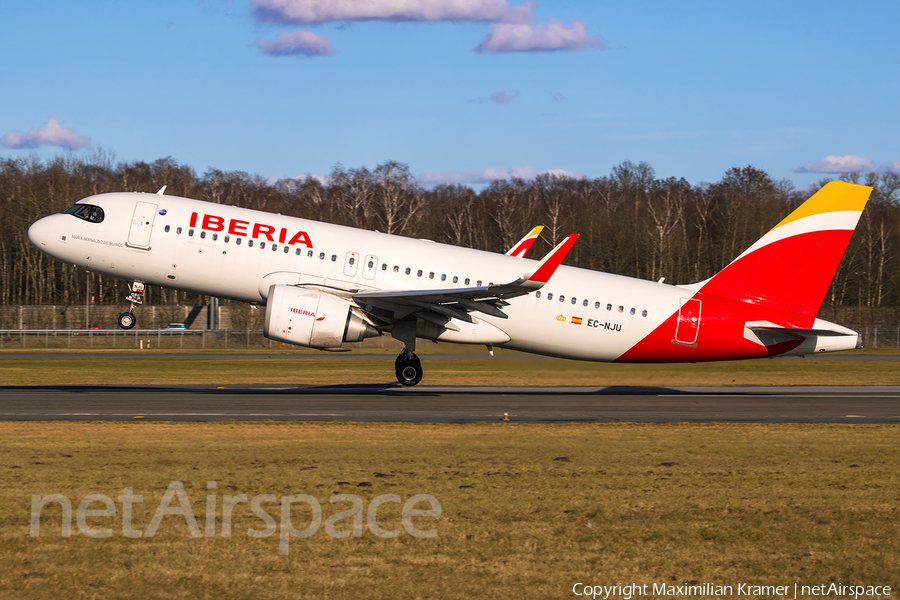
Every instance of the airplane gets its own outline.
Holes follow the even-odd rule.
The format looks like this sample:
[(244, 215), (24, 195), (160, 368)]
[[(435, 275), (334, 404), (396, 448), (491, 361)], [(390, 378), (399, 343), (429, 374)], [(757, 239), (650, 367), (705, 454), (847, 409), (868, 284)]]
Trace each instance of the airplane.
[(142, 303), (144, 286), (150, 284), (265, 306), (264, 335), (271, 340), (325, 350), (347, 350), (343, 345), (388, 333), (405, 345), (394, 363), (398, 383), (408, 386), (419, 384), (424, 372), (415, 351), (417, 339), (495, 347), (577, 360), (629, 363), (699, 362), (813, 354), (861, 348), (859, 333), (815, 317), (873, 188), (837, 181), (826, 185), (718, 273), (708, 279), (686, 285), (672, 285), (560, 265), (579, 235), (569, 235), (538, 262), (523, 257), (540, 231), (534, 230), (504, 255), (185, 198), (148, 193), (105, 193), (81, 199), (66, 211), (39, 219), (28, 230), (29, 239), (42, 252), (79, 268), (130, 281), (129, 309), (118, 317), (119, 326), (128, 330), (136, 325), (135, 308)]

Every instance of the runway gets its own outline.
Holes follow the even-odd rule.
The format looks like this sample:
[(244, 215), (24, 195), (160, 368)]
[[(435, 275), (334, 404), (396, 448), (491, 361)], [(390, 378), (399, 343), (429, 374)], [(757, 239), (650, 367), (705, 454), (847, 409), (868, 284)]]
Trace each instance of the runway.
[(195, 386), (92, 386), (0, 387), (0, 421), (133, 421), (323, 421), (445, 423), (499, 422), (506, 416), (512, 423), (620, 422), (673, 423), (682, 422), (781, 423), (900, 423), (900, 387), (732, 387), (708, 388), (572, 387), (455, 387), (380, 385), (338, 385), (301, 387), (246, 386), (223, 387)]

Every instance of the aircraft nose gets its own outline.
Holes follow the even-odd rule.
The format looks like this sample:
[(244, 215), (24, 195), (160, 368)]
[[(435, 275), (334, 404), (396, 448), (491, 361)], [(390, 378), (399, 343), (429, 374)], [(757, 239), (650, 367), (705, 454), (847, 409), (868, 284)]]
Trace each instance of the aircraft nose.
[(46, 247), (49, 231), (48, 217), (44, 217), (31, 225), (28, 230), (28, 236), (33, 245), (39, 249), (43, 249)]

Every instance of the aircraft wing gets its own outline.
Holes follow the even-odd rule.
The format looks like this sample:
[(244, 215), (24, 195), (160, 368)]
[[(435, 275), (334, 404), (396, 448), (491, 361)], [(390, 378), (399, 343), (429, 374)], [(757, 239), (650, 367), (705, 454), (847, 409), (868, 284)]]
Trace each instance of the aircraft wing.
[(501, 308), (508, 305), (506, 300), (527, 294), (544, 286), (555, 272), (579, 236), (575, 234), (569, 236), (523, 276), (511, 282), (480, 287), (414, 290), (384, 290), (353, 293), (352, 298), (366, 315), (387, 324), (413, 315), (440, 326), (454, 328), (449, 320), (454, 318), (470, 323), (475, 322), (469, 313), (478, 312), (500, 318), (508, 318)]

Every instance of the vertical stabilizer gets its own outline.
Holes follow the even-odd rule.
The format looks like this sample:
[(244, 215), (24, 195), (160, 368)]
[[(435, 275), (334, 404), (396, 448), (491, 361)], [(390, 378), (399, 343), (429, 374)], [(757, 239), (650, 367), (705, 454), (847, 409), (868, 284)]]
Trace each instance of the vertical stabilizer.
[(701, 292), (815, 316), (819, 309), (873, 188), (834, 180), (827, 184), (719, 273), (698, 286)]

